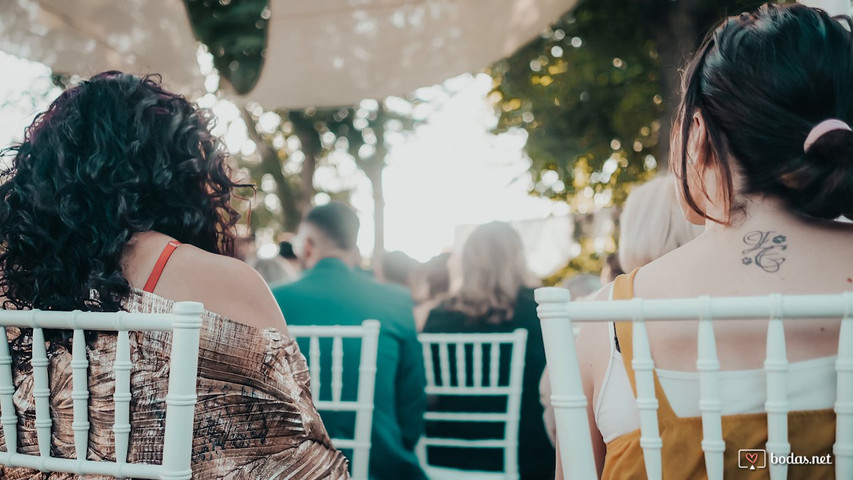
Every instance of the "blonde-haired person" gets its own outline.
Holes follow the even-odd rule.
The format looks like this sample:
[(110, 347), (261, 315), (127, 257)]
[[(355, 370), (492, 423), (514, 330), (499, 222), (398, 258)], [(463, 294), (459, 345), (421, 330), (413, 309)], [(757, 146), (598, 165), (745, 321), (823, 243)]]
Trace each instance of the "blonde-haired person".
[(684, 216), (680, 207), (673, 177), (668, 175), (657, 177), (631, 190), (620, 217), (619, 264), (624, 272), (630, 272), (657, 259), (696, 238), (704, 229), (700, 226), (691, 224)]
[[(620, 217), (620, 235), (617, 267), (624, 272), (630, 272), (655, 260), (696, 238), (703, 231), (702, 227), (690, 223), (682, 214), (673, 177), (668, 175), (657, 177), (631, 190)], [(550, 402), (551, 387), (547, 367), (540, 382), (540, 399), (544, 408), (544, 419), (549, 436), (553, 440), (556, 435), (556, 426), (553, 409)], [(573, 294), (572, 301), (589, 300), (592, 296), (579, 297)], [(611, 259), (609, 257), (604, 269), (612, 269)]]
[[(542, 419), (543, 410), (538, 398), (538, 382), (545, 365), (544, 348), (532, 288), (535, 284), (528, 269), (520, 235), (510, 225), (500, 222), (493, 222), (476, 228), (465, 242), (461, 257), (461, 283), (451, 296), (437, 308), (431, 311), (424, 327), (424, 332), (461, 333), (486, 333), (511, 332), (520, 327), (528, 330), (522, 393), (518, 455), (521, 480), (554, 479), (554, 450), (548, 439)], [(428, 452), (430, 464), (450, 467), (483, 470), (502, 470), (502, 456), (499, 450), (481, 450), (473, 455), (470, 449), (430, 448)], [(502, 430), (495, 431), (495, 426), (479, 422), (465, 423), (435, 423), (425, 426), (431, 435), (454, 438), (493, 438), (502, 434)], [(432, 410), (478, 411), (485, 412), (500, 410), (505, 400), (492, 397), (438, 397)], [(509, 358), (502, 358), (501, 371), (508, 371)]]
[[(699, 238), (617, 280), (598, 294), (598, 299), (661, 298), (836, 293), (853, 289), (853, 226), (833, 220), (839, 216), (853, 217), (853, 98), (848, 87), (853, 81), (853, 20), (798, 4), (764, 5), (755, 11), (728, 18), (709, 34), (684, 71), (681, 103), (673, 130), (671, 166), (678, 180), (678, 194), (688, 220), (706, 226)], [(602, 478), (645, 478), (633, 379), (631, 322), (583, 326), (577, 342), (594, 452)], [(655, 378), (664, 478), (701, 478), (705, 475), (697, 373), (694, 368), (697, 348), (697, 320), (650, 323), (647, 328)], [(805, 323), (787, 320), (785, 327), (788, 361), (788, 429), (791, 451), (803, 456), (831, 455), (836, 429), (833, 407), (837, 385), (835, 367), (840, 319), (815, 319)], [(763, 361), (765, 356), (766, 324), (733, 320), (714, 325), (721, 371), (719, 390), (722, 400), (725, 476), (739, 478), (737, 449), (763, 449), (767, 441)], [(833, 466), (790, 465), (787, 478), (832, 478)]]

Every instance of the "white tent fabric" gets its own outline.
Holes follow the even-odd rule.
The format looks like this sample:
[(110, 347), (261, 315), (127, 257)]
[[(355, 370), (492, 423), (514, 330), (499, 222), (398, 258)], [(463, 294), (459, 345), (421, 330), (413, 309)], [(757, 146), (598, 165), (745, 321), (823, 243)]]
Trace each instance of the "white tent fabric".
[(455, 75), (480, 69), (513, 52), (545, 29), (573, 6), (576, 0), (272, 0), (270, 28), (265, 66), (257, 86), (247, 97), (264, 105), (277, 104), (284, 107), (349, 105), (360, 99), (404, 94), (419, 87), (435, 84)]
[[(362, 99), (407, 93), (418, 87), (434, 84), (460, 73), (477, 70), (513, 52), (574, 6), (578, 0), (270, 0), (271, 16), (265, 66), (257, 87), (241, 100), (260, 102), (265, 108), (352, 105)], [(170, 88), (192, 96), (203, 92), (203, 82), (196, 61), (197, 46), (181, 0), (0, 0), (0, 50), (48, 65), (56, 71), (86, 76), (112, 68), (135, 73), (162, 72)], [(849, 0), (800, 0), (836, 14), (851, 12)]]
[(185, 94), (193, 95), (204, 91), (203, 79), (200, 74), (196, 56), (198, 45), (193, 36), (182, 1), (171, 0), (0, 0), (0, 49), (16, 56), (46, 64), (55, 71), (88, 77), (101, 71), (113, 69), (139, 74), (153, 72), (163, 73), (168, 87)]
[[(518, 49), (569, 10), (578, 0), (270, 0), (270, 19), (265, 65), (258, 85), (241, 100), (258, 102), (267, 108), (353, 105), (364, 99), (403, 94), (465, 72), (478, 70)], [(197, 46), (181, 0), (0, 0), (0, 50), (49, 65), (56, 71), (86, 76), (112, 68), (135, 73), (160, 72), (170, 88), (189, 94), (204, 93), (196, 58)]]

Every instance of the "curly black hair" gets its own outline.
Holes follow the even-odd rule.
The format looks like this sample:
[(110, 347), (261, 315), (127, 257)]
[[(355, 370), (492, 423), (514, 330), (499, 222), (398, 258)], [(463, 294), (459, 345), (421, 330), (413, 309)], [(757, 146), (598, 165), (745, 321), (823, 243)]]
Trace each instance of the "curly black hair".
[(0, 291), (5, 297), (3, 308), (118, 311), (131, 292), (131, 285), (123, 275), (121, 261), (128, 242), (136, 232), (157, 231), (210, 252), (221, 254), (233, 253), (234, 227), (240, 216), (230, 203), (233, 188), (244, 186), (231, 180), (223, 147), (210, 132), (212, 118), (185, 99), (164, 89), (158, 74), (139, 77), (112, 71), (99, 74), (62, 93), (26, 130), (23, 142), (3, 151), (2, 156), (13, 156), (10, 166), (0, 173), (0, 270)]

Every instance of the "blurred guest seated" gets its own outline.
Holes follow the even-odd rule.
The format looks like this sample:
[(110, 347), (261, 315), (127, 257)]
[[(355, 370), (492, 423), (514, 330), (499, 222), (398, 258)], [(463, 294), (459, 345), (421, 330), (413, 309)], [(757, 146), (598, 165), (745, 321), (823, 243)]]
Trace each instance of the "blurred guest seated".
[(414, 277), (413, 294), (416, 304), (414, 311), (415, 320), (418, 331), (422, 331), (430, 311), (438, 306), (448, 295), (450, 288), (450, 275), (448, 264), (451, 254), (446, 252), (434, 257), (418, 268)]
[(412, 288), (415, 272), (420, 265), (419, 262), (400, 251), (391, 251), (383, 254), (381, 258), (382, 275), (385, 282), (401, 285), (410, 290)]
[(620, 229), (618, 259), (618, 264), (624, 272), (630, 272), (662, 256), (694, 239), (703, 231), (702, 227), (689, 222), (682, 213), (675, 187), (675, 179), (671, 176), (659, 176), (631, 190), (620, 217)]
[(279, 244), (278, 260), (283, 264), (286, 272), (286, 281), (295, 281), (301, 276), (302, 272), (301, 263), (294, 251), (292, 243), (289, 241), (281, 241)]
[(570, 291), (572, 301), (582, 300), (598, 291), (602, 285), (598, 276), (589, 274), (577, 274), (563, 281), (560, 286)]
[(607, 256), (603, 267), (600, 274), (600, 281), (603, 286), (613, 281), (615, 278), (624, 273), (619, 262), (618, 253), (612, 253)]
[[(656, 298), (836, 293), (851, 291), (853, 226), (833, 219), (853, 216), (853, 100), (849, 87), (853, 81), (853, 38), (850, 17), (832, 18), (823, 11), (798, 4), (765, 5), (758, 10), (725, 19), (706, 39), (684, 70), (682, 96), (670, 150), (682, 208), (689, 221), (706, 228), (698, 238), (622, 278), (599, 294), (600, 299)], [(631, 325), (619, 323), (584, 325), (577, 342), (584, 387), (587, 394), (595, 455), (604, 478), (645, 478), (631, 360)], [(697, 321), (647, 325), (655, 371), (664, 478), (695, 478), (705, 476), (698, 402), (698, 373), (692, 370), (696, 356)], [(834, 402), (836, 386), (835, 359), (839, 330), (838, 319), (785, 323), (789, 367), (788, 392), (790, 449), (798, 455), (831, 455), (835, 434)], [(737, 449), (764, 448), (767, 437), (764, 359), (767, 324), (735, 321), (714, 325), (722, 372), (720, 376), (726, 476), (737, 475)], [(790, 478), (833, 478), (833, 466), (790, 465)]]
[(287, 273), (284, 266), (275, 257), (271, 258), (266, 258), (256, 257), (253, 261), (249, 263), (258, 273), (268, 285), (272, 286), (287, 282)]
[(275, 286), (294, 281), (299, 278), (301, 271), (298, 260), (294, 253), (290, 242), (284, 241), (279, 244), (278, 254), (270, 258), (266, 258), (255, 256), (246, 260), (264, 279), (268, 285)]
[[(554, 478), (554, 450), (548, 439), (542, 418), (543, 410), (538, 397), (538, 383), (545, 364), (544, 348), (532, 288), (534, 282), (528, 270), (520, 236), (509, 224), (494, 222), (476, 227), (464, 245), (461, 260), (461, 289), (429, 313), (423, 332), (477, 333), (511, 332), (518, 328), (528, 329), (523, 383), (518, 450), (520, 478), (526, 480)], [(431, 465), (482, 470), (502, 470), (502, 452), (498, 450), (483, 450), (481, 455), (472, 455), (470, 449), (431, 447), (427, 452)], [(480, 412), (499, 411), (504, 400), (491, 397), (439, 397), (433, 409), (439, 411), (443, 410)], [(450, 424), (427, 425), (435, 436), (455, 438), (493, 438), (502, 434), (488, 424), (454, 422)], [(509, 358), (505, 356), (501, 358), (509, 363)]]
[[(288, 336), (284, 319), (264, 281), (248, 265), (232, 257), (235, 244), (234, 226), (240, 216), (230, 204), (234, 183), (227, 166), (225, 149), (209, 130), (211, 118), (181, 97), (163, 89), (157, 76), (138, 77), (107, 71), (65, 91), (27, 128), (23, 143), (5, 151), (12, 156), (0, 187), (0, 287), (4, 309), (20, 309), (152, 312), (170, 312), (173, 301), (196, 301), (208, 308), (201, 331), (192, 459), (193, 478), (212, 479), (239, 477), (250, 471), (253, 478), (347, 479), (345, 457), (334, 449), (311, 400), (306, 364), (295, 343)], [(168, 332), (143, 332), (131, 334), (131, 429), (128, 460), (162, 462), (162, 450), (168, 363)], [(105, 413), (91, 418), (88, 459), (114, 459), (111, 416), (116, 342), (114, 333), (88, 332), (90, 406)], [(48, 338), (49, 374), (52, 384), (66, 386), (50, 399), (52, 416), (58, 419), (52, 430), (52, 455), (74, 459), (71, 401), (71, 358), (68, 332), (54, 331)], [(7, 335), (13, 354), (16, 409), (33, 419), (32, 330), (9, 329)], [(31, 421), (18, 424), (19, 450), (37, 451), (36, 428)], [(44, 478), (38, 471), (0, 466), (1, 478)]]
[(257, 258), (257, 246), (255, 233), (251, 231), (249, 227), (245, 224), (237, 224), (234, 226), (235, 234), (233, 252), (233, 257), (250, 264)]
[[(358, 257), (356, 242), (359, 226), (358, 216), (349, 206), (334, 202), (312, 208), (301, 225), (294, 245), (306, 269), (302, 278), (292, 283), (274, 288), (275, 297), (291, 325), (360, 325), (365, 319), (377, 319), (381, 324), (378, 352), (370, 458), (370, 478), (380, 480), (426, 479), (414, 452), (414, 448), (423, 431), (423, 415), (426, 403), (425, 380), (422, 351), (416, 335), (412, 313), (413, 303), (410, 294), (396, 286), (380, 284), (367, 275), (354, 271), (353, 264)], [(354, 430), (352, 415), (342, 415), (336, 412), (323, 412), (323, 419), (333, 438), (352, 438)], [(354, 399), (358, 373), (357, 368), (343, 368), (343, 397)], [(344, 358), (359, 358), (356, 344), (344, 344)]]
[[(622, 272), (622, 265), (632, 270), (660, 257), (694, 239), (702, 232), (702, 228), (687, 221), (681, 212), (673, 178), (669, 176), (661, 176), (634, 188), (629, 195), (620, 218), (619, 253), (609, 255), (601, 274), (601, 280), (610, 283)], [(556, 434), (556, 425), (550, 399), (551, 390), (547, 367), (539, 385), (541, 400), (545, 410), (545, 422), (548, 428), (549, 437), (553, 440)], [(570, 290), (572, 301), (579, 298), (569, 284), (563, 286)]]

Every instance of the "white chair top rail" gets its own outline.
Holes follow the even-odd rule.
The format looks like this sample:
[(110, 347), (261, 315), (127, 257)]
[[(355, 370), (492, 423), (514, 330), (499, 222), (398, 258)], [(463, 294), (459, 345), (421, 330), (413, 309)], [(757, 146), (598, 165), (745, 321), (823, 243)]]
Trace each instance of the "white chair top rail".
[(736, 319), (741, 318), (775, 318), (798, 319), (843, 317), (853, 314), (853, 292), (824, 295), (785, 295), (774, 294), (763, 296), (723, 297), (710, 297), (706, 296), (684, 299), (644, 299), (618, 300), (603, 302), (571, 301), (568, 290), (554, 287), (544, 287), (536, 290), (535, 295), (539, 306), (537, 310), (540, 317), (568, 317), (574, 322), (602, 322), (625, 321), (638, 317), (648, 321), (684, 320), (690, 318)]
[[(73, 311), (69, 312), (33, 310), (3, 310), (0, 320), (0, 327), (20, 327), (58, 329), (74, 329), (108, 331), (166, 331), (183, 327), (184, 317), (177, 312), (165, 313), (96, 312)], [(202, 321), (198, 319), (199, 327)], [(180, 302), (175, 305), (178, 308)]]
[(471, 344), (474, 343), (478, 344), (503, 343), (511, 343), (515, 341), (522, 335), (526, 336), (526, 329), (523, 334), (518, 331), (522, 329), (518, 329), (514, 331), (506, 333), (474, 333), (470, 334), (464, 333), (419, 333), (418, 338), (421, 343), (448, 343), (452, 344), (463, 343)]
[(367, 320), (361, 325), (289, 325), (287, 327), (291, 337), (304, 337), (317, 336), (325, 338), (339, 337), (344, 338), (362, 338), (366, 335), (366, 331), (371, 332), (380, 328), (380, 323), (375, 320)]

